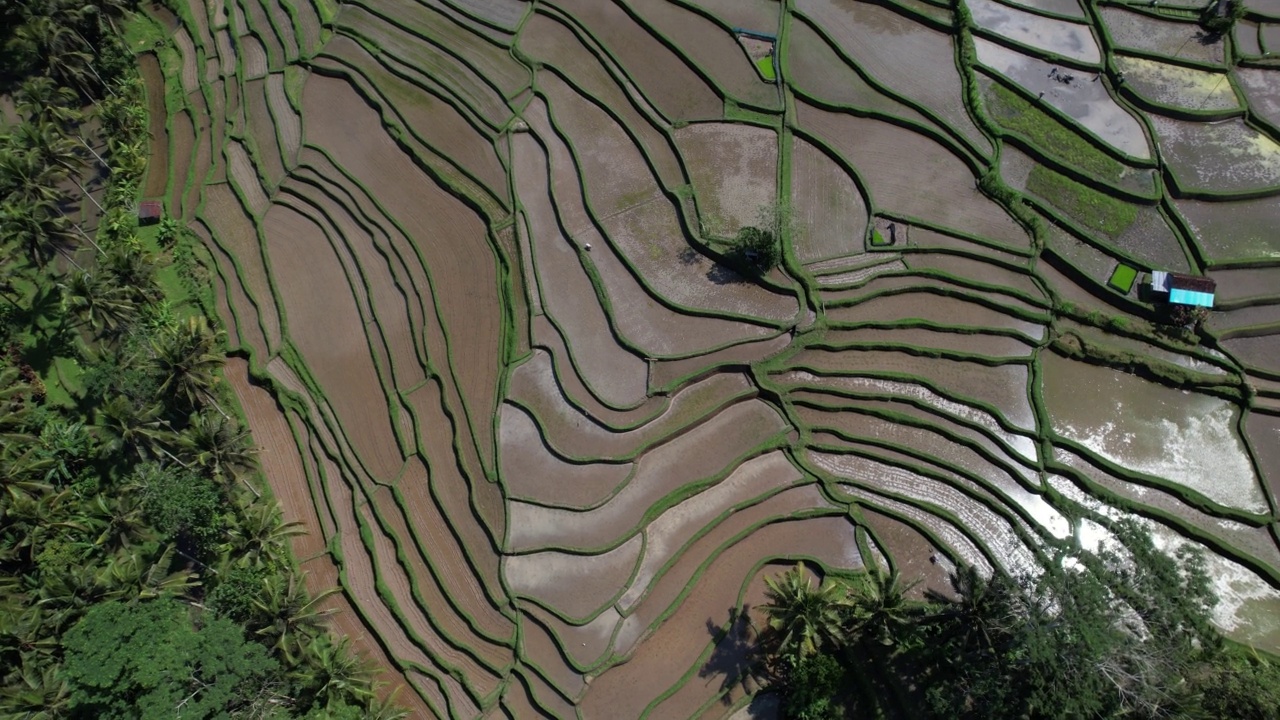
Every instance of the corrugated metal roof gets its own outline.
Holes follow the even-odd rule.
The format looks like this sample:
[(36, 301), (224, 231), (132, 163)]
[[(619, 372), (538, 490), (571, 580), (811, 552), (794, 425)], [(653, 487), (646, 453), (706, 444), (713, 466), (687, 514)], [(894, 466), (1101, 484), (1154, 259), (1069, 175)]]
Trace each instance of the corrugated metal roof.
[(1151, 274), (1151, 286), (1153, 291), (1158, 292), (1168, 292), (1169, 288), (1168, 283), (1169, 273), (1165, 271), (1153, 271)]
[(1214, 294), (1174, 288), (1170, 292), (1169, 300), (1171, 303), (1212, 308), (1214, 304)]

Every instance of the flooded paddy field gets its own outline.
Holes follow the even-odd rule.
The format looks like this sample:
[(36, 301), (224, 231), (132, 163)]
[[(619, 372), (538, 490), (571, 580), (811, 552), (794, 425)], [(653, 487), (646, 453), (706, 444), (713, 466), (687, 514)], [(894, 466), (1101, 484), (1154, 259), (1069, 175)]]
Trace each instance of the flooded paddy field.
[[(1241, 21), (1230, 43), (1155, 9), (1104, 5), (1090, 12), (1073, 0), (961, 1), (975, 28), (962, 27), (960, 8), (828, 0), (460, 0), (261, 3), (189, 3), (169, 54), (144, 61), (155, 143), (146, 188), (209, 249), (216, 308), (236, 357), (226, 373), (262, 453), (264, 474), (285, 515), (310, 531), (293, 542), (314, 593), (335, 586), (333, 630), (352, 637), (415, 717), (745, 718), (773, 703), (757, 681), (729, 675), (757, 642), (728, 612), (763, 602), (763, 580), (803, 558), (817, 575), (894, 567), (919, 589), (946, 593), (956, 565), (1033, 576), (1046, 549), (1103, 537), (1107, 517), (1145, 516), (1162, 547), (1203, 546), (1221, 596), (1214, 623), (1261, 648), (1280, 650), (1280, 552), (1272, 532), (1280, 487), (1280, 239), (1279, 72), (1259, 61), (1274, 22)], [(1150, 270), (1175, 270), (1216, 279), (1218, 306), (1195, 334), (1157, 325), (1167, 309), (1143, 287)], [(772, 238), (776, 266), (734, 245), (745, 228)], [(1107, 284), (1122, 264), (1138, 278), (1127, 295)]]

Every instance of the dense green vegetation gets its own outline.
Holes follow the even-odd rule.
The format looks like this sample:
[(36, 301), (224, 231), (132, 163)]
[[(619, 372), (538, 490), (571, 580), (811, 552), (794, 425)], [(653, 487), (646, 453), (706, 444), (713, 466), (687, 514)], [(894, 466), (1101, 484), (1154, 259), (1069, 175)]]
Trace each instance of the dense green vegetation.
[(1036, 165), (1031, 172), (1027, 182), (1027, 191), (1045, 200), (1077, 222), (1113, 238), (1123, 233), (1137, 219), (1137, 209), (1133, 204), (1099, 191), (1090, 186), (1075, 181), (1042, 165)]
[[(253, 448), (220, 375), (225, 341), (198, 307), (175, 300), (157, 278), (173, 265), (192, 287), (202, 281), (184, 246), (182, 225), (169, 221), (147, 235), (138, 229), (133, 210), (147, 152), (143, 98), (133, 59), (120, 40), (134, 8), (120, 0), (23, 2), (0, 2), (0, 93), (13, 97), (20, 120), (0, 133), (0, 298), (0, 482), (0, 718), (394, 717), (374, 699), (371, 670), (346, 647), (325, 635), (324, 613), (306, 591), (289, 552), (289, 538), (303, 531), (255, 487)], [(99, 199), (88, 198), (83, 186), (95, 180), (106, 186)], [(98, 210), (85, 222), (75, 206), (89, 202)]]
[(1280, 711), (1280, 667), (1252, 652), (1225, 643), (1208, 622), (1214, 598), (1201, 556), (1185, 548), (1173, 557), (1159, 550), (1137, 525), (1127, 521), (1113, 525), (1115, 542), (1096, 552), (1064, 551), (1037, 577), (1010, 578), (996, 573), (989, 581), (969, 567), (954, 576), (952, 595), (927, 592), (925, 601), (909, 601), (896, 574), (874, 572), (854, 579), (829, 578), (816, 588), (801, 566), (769, 581), (768, 627), (764, 634), (767, 664), (783, 693), (786, 717), (808, 720), (846, 717), (1027, 718), (1275, 718)]

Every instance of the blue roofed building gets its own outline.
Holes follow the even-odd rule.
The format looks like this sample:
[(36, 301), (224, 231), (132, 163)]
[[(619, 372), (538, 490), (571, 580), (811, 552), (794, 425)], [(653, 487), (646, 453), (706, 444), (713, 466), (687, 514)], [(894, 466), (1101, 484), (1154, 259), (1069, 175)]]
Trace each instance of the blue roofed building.
[(1214, 305), (1214, 295), (1216, 291), (1216, 282), (1210, 278), (1154, 270), (1151, 274), (1151, 289), (1152, 293), (1172, 304), (1206, 308), (1211, 309)]

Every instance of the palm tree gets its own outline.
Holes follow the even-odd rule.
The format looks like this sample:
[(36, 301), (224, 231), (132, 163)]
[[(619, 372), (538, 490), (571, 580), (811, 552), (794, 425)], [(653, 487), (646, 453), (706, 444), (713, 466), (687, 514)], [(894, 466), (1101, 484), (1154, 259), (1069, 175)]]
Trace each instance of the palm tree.
[(68, 253), (75, 247), (76, 237), (72, 223), (59, 209), (54, 202), (41, 198), (34, 198), (21, 203), (7, 204), (0, 208), (0, 231), (7, 243), (18, 247), (36, 267), (44, 267), (57, 253), (61, 253), (75, 266), (75, 262)]
[(155, 558), (145, 556), (140, 548), (134, 548), (118, 553), (110, 558), (98, 577), (98, 584), (103, 587), (107, 596), (129, 600), (147, 599), (170, 595), (184, 594), (188, 590), (199, 585), (198, 575), (185, 569), (171, 571), (175, 549), (173, 545), (167, 547)]
[(77, 99), (75, 93), (68, 88), (58, 85), (52, 78), (45, 76), (34, 76), (24, 81), (18, 90), (16, 108), (20, 116), (28, 118), (35, 122), (65, 125), (80, 122), (82, 115), (75, 106)]
[(17, 212), (22, 212), (23, 208), (38, 202), (56, 203), (62, 199), (64, 194), (59, 186), (66, 177), (65, 169), (41, 162), (39, 157), (32, 153), (14, 149), (0, 150), (0, 196), (8, 196), (8, 201)]
[(824, 643), (838, 643), (842, 634), (849, 605), (847, 588), (829, 577), (816, 590), (802, 564), (798, 563), (795, 567), (779, 576), (765, 578), (768, 603), (762, 607), (768, 617), (768, 630), (780, 656), (794, 658), (815, 654)]
[(159, 538), (154, 528), (145, 516), (144, 503), (135, 485), (127, 485), (112, 492), (110, 496), (99, 494), (84, 509), (86, 520), (96, 534), (93, 544), (110, 552), (147, 544)]
[(336, 610), (320, 608), (325, 599), (339, 591), (335, 587), (311, 598), (305, 588), (305, 573), (288, 573), (284, 579), (275, 574), (264, 577), (264, 593), (262, 599), (255, 599), (254, 604), (264, 617), (268, 619), (266, 625), (255, 631), (257, 635), (270, 639), (287, 663), (291, 664), (304, 654), (307, 646), (313, 638), (324, 633), (326, 628), (326, 619)]
[(305, 685), (315, 687), (314, 704), (328, 707), (337, 701), (350, 700), (362, 704), (373, 697), (373, 681), (377, 670), (358, 656), (351, 647), (349, 638), (345, 637), (336, 642), (327, 635), (321, 635), (316, 641), (307, 645), (304, 651), (305, 669), (294, 674)]
[(214, 477), (225, 482), (232, 481), (241, 473), (256, 467), (255, 452), (249, 431), (232, 419), (219, 413), (209, 411), (190, 415), (190, 425), (177, 437), (177, 446), (181, 457), (191, 465), (209, 469)]
[(217, 373), (225, 360), (219, 349), (219, 338), (209, 328), (205, 316), (197, 316), (167, 332), (157, 341), (153, 341), (156, 365), (162, 376), (161, 391), (184, 403), (189, 407), (199, 407), (200, 401), (211, 397), (211, 391), (218, 381)]
[(29, 121), (20, 124), (13, 138), (18, 145), (34, 155), (37, 160), (45, 165), (61, 169), (70, 174), (78, 172), (83, 166), (84, 160), (80, 154), (80, 145), (64, 134), (52, 123)]
[(81, 318), (80, 323), (89, 326), (96, 333), (113, 336), (127, 328), (137, 317), (137, 307), (129, 291), (96, 275), (81, 270), (73, 272), (62, 286), (67, 309)]
[(256, 566), (282, 566), (288, 557), (290, 538), (308, 533), (305, 526), (298, 522), (285, 522), (278, 504), (263, 502), (254, 502), (243, 508), (238, 522), (231, 529), (230, 549), (244, 561)]
[(97, 428), (102, 433), (104, 450), (110, 454), (121, 453), (139, 459), (145, 459), (156, 453), (168, 436), (168, 424), (160, 417), (161, 406), (157, 404), (139, 409), (123, 396), (116, 395), (107, 399), (98, 410)]
[(888, 573), (877, 571), (870, 572), (866, 577), (859, 592), (854, 597), (854, 622), (862, 637), (885, 646), (892, 646), (905, 630), (912, 625), (912, 615), (914, 610), (906, 598), (906, 593), (916, 585), (918, 581), (904, 587), (900, 581), (900, 576), (896, 569)]

